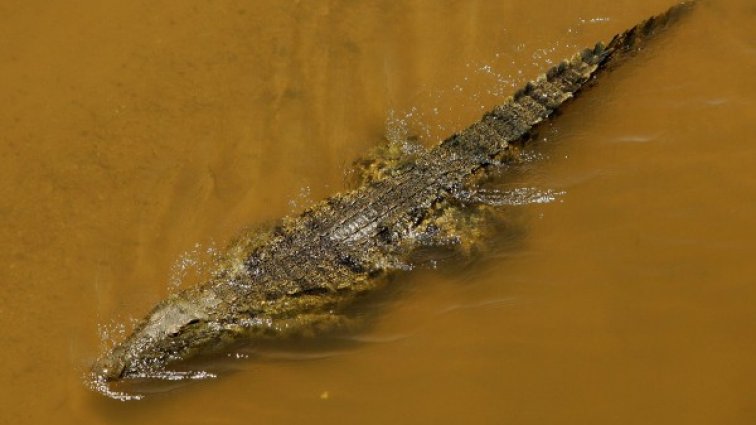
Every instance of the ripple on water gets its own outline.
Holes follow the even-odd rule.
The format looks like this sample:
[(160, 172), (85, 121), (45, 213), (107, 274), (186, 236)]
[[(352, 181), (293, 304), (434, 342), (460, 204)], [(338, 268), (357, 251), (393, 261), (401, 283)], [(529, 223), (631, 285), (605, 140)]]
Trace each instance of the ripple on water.
[(615, 143), (646, 143), (654, 141), (660, 138), (658, 134), (649, 135), (643, 134), (629, 134), (627, 135), (621, 135), (610, 140)]

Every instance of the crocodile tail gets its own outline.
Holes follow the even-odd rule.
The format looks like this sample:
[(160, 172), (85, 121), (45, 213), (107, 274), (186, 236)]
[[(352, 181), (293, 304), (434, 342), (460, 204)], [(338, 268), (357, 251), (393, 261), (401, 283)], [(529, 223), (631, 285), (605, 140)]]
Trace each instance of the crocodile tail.
[(662, 32), (671, 24), (675, 22), (690, 11), (697, 2), (697, 0), (686, 0), (672, 7), (665, 12), (659, 15), (650, 18), (622, 33), (615, 35), (608, 45), (604, 48), (603, 57), (601, 61), (602, 67), (613, 64), (629, 56), (643, 47), (645, 41)]
[(639, 50), (648, 39), (661, 32), (689, 10), (697, 1), (691, 0), (677, 4), (662, 14), (648, 19), (621, 34), (616, 35), (607, 46), (600, 42), (592, 48), (588, 48), (553, 67), (534, 81), (528, 83), (505, 102), (483, 116), (482, 120), (461, 133), (443, 142), (441, 146), (476, 156), (473, 160), (483, 164), (485, 157), (499, 159), (509, 151), (507, 147), (509, 143), (519, 140), (526, 136), (532, 128), (555, 112), (564, 102), (578, 94), (600, 71), (616, 64)]

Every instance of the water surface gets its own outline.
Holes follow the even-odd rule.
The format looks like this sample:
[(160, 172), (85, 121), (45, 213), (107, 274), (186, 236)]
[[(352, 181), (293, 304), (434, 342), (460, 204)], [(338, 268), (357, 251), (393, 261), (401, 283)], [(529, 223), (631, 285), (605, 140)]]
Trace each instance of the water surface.
[(559, 60), (669, 7), (670, 1), (524, 1), (382, 1), (128, 2), (83, 0), (61, 3), (7, 0), (0, 7), (0, 249), (0, 340), (0, 424), (357, 423), (655, 423), (748, 424), (756, 422), (756, 265), (753, 245), (756, 235), (756, 7), (751, 0), (705, 1), (693, 15), (662, 41), (604, 79), (545, 129), (531, 151), (536, 159), (507, 180), (511, 185), (565, 191), (559, 202), (517, 208), (518, 232), (502, 232), (484, 259), (463, 270), (420, 271), (397, 281), (402, 293), (381, 307), (368, 328), (349, 343), (267, 353), (257, 358), (227, 359), (231, 373), (132, 403), (119, 403), (86, 390), (81, 375), (101, 351), (104, 333), (114, 337), (180, 283), (190, 285), (199, 273), (192, 264), (246, 226), (272, 221), (349, 186), (349, 164), (388, 137), (416, 136), (429, 145), (473, 122), (515, 88)]

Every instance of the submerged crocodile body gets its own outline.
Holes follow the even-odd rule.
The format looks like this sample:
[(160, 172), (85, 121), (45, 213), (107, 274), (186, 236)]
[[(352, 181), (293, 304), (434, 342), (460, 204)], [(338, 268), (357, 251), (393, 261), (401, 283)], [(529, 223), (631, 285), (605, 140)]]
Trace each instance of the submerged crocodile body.
[(538, 124), (551, 116), (564, 102), (573, 97), (599, 73), (635, 51), (650, 37), (661, 30), (692, 3), (685, 2), (615, 37), (606, 45), (600, 43), (555, 66), (537, 80), (530, 83), (467, 129), (450, 137), (435, 147), (395, 161), (387, 160), (371, 179), (355, 190), (336, 195), (312, 207), (297, 217), (284, 219), (280, 225), (268, 231), (243, 236), (231, 246), (219, 270), (208, 282), (172, 295), (157, 305), (126, 339), (114, 347), (94, 364), (91, 375), (97, 389), (107, 394), (108, 383), (126, 378), (158, 376), (175, 362), (238, 340), (318, 333), (337, 328), (345, 322), (344, 311), (357, 297), (386, 283), (385, 277), (398, 269), (417, 248), (465, 238), (470, 221), (464, 210), (477, 199), (470, 186), (480, 175), (516, 159), (519, 144), (528, 138)]

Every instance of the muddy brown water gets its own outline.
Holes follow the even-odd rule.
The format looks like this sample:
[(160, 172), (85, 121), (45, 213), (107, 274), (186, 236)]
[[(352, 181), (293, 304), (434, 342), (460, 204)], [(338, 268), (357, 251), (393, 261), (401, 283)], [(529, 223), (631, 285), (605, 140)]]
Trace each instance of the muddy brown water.
[(158, 2), (80, 1), (61, 3), (7, 0), (0, 5), (0, 342), (0, 424), (408, 423), (623, 423), (756, 424), (756, 91), (756, 5), (750, 0), (705, 1), (682, 25), (571, 104), (532, 148), (534, 159), (510, 184), (565, 192), (558, 202), (518, 207), (519, 233), (498, 235), (502, 243), (474, 267), (451, 272), (424, 270), (397, 280), (403, 288), (350, 343), (273, 351), (249, 358), (225, 360), (231, 370), (216, 380), (197, 382), (135, 402), (120, 403), (88, 391), (81, 376), (103, 347), (103, 331), (112, 336), (172, 290), (176, 280), (190, 285), (202, 268), (193, 264), (207, 250), (224, 245), (242, 227), (279, 218), (347, 187), (349, 164), (389, 135), (415, 134), (428, 145), (465, 126), (548, 65), (668, 7), (671, 1), (418, 1), (412, 2), (288, 1)]

